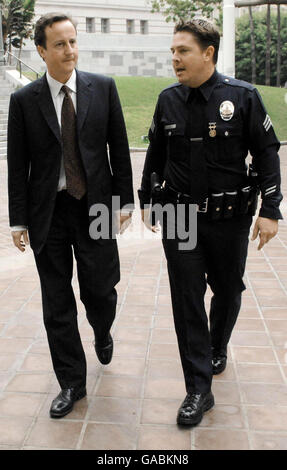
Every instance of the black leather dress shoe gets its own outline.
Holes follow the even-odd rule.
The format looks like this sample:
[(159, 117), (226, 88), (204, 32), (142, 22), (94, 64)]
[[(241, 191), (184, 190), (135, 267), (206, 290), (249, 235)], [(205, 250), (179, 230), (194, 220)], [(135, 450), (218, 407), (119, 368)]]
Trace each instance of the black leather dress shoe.
[(102, 342), (95, 341), (94, 346), (95, 344), (95, 350), (97, 354), (97, 356), (100, 362), (105, 365), (110, 363), (113, 355), (113, 339), (110, 333), (109, 333), (106, 341)]
[(227, 355), (223, 353), (213, 353), (212, 363), (213, 369), (213, 375), (217, 375), (221, 373), (225, 370), (227, 362)]
[(83, 398), (86, 396), (86, 389), (79, 390), (75, 390), (73, 387), (68, 389), (63, 389), (59, 394), (53, 401), (50, 410), (50, 414), (51, 418), (60, 418), (66, 415), (71, 412), (73, 408), (74, 402)]
[(214, 406), (214, 397), (211, 391), (205, 394), (195, 393), (188, 393), (186, 397), (178, 411), (177, 420), (177, 424), (190, 425), (194, 425), (199, 424), (203, 417), (203, 413), (207, 411)]

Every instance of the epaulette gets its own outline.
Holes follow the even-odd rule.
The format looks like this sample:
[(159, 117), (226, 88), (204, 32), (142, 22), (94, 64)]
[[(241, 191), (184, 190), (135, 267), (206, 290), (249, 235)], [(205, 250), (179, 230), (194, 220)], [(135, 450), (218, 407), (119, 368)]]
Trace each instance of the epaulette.
[(220, 81), (223, 83), (227, 85), (239, 87), (249, 89), (247, 90), (253, 91), (255, 88), (255, 86), (245, 81), (241, 80), (231, 77), (220, 74), (219, 73)]
[(181, 87), (183, 86), (180, 82), (176, 82), (172, 84), (162, 90), (160, 94), (161, 94), (173, 88), (177, 87)]

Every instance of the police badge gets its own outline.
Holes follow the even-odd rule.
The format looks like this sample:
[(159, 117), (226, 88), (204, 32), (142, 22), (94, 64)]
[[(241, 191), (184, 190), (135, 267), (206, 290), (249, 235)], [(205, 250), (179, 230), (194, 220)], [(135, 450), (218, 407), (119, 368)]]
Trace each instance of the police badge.
[(220, 108), (220, 114), (221, 118), (225, 121), (230, 121), (234, 114), (234, 104), (230, 101), (225, 101), (221, 103)]

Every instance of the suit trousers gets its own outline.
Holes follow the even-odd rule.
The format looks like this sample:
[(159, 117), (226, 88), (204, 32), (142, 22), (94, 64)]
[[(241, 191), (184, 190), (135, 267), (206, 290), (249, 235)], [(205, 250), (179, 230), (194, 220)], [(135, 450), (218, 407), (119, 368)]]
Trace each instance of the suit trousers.
[[(248, 248), (248, 237), (253, 217), (246, 215), (211, 222), (208, 215), (203, 213), (197, 213), (197, 243), (195, 248), (191, 250), (179, 250), (179, 238), (168, 239), (165, 223), (163, 226), (163, 245), (167, 262), (175, 327), (187, 392), (207, 393), (211, 390), (212, 376), (212, 350), (226, 352), (228, 343), (241, 306), (241, 294), (245, 287), (243, 279)], [(205, 295), (208, 283), (213, 294), (211, 299), (208, 326), (208, 318), (205, 307)], [(190, 222), (186, 219), (187, 227)]]
[(105, 340), (115, 318), (117, 299), (117, 293), (114, 287), (119, 280), (119, 261), (116, 240), (105, 240), (106, 244), (101, 244), (89, 237), (89, 219), (86, 195), (80, 201), (75, 199), (65, 191), (60, 191), (57, 196), (53, 215), (47, 240), (43, 248), (39, 254), (34, 253), (36, 263), (40, 279), (42, 296), (43, 314), (54, 370), (61, 388), (81, 388), (86, 386), (86, 359), (78, 328), (76, 301), (72, 285), (73, 273), (73, 253), (77, 263), (77, 273), (81, 300), (85, 306), (87, 318), (94, 331), (96, 340), (101, 341)]

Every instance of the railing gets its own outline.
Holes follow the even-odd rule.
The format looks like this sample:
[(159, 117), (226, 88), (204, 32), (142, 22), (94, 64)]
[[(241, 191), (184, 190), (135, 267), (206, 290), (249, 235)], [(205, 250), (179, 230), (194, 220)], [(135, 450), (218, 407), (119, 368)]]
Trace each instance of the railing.
[(16, 70), (18, 70), (20, 75), (20, 78), (22, 78), (22, 74), (23, 75), (31, 80), (38, 79), (42, 74), (25, 63), (16, 56), (8, 51), (6, 52), (7, 60), (5, 56), (5, 64), (8, 65), (13, 65), (13, 62), (16, 62)]

